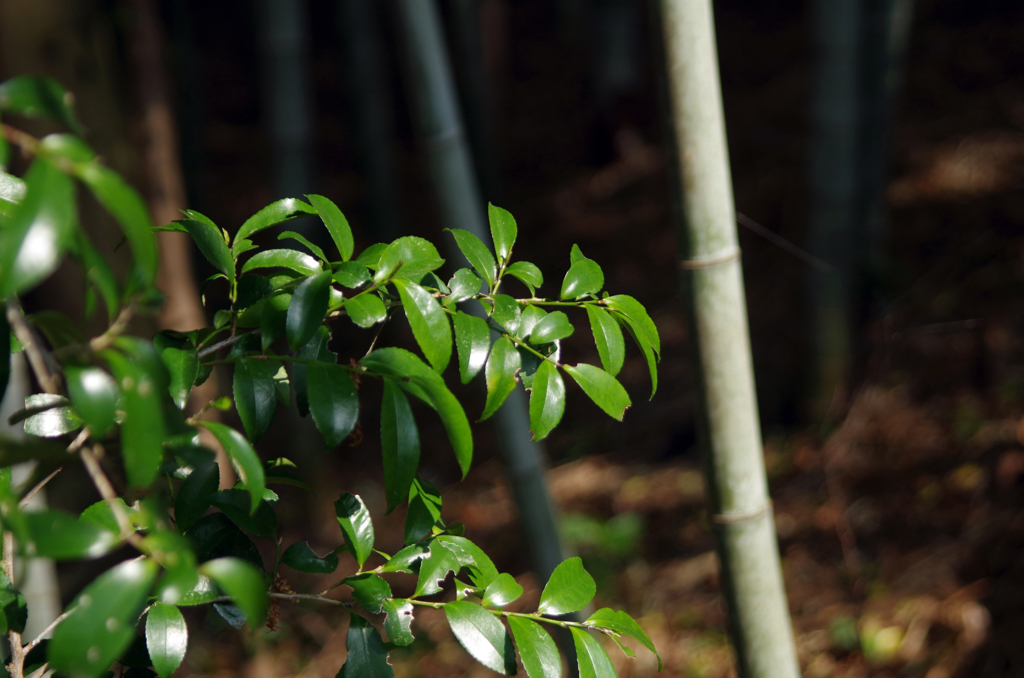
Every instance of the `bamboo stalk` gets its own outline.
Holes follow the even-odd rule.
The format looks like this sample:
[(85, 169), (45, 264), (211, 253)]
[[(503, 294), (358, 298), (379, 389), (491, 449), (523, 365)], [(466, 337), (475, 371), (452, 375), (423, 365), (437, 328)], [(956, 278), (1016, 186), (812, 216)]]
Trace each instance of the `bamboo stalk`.
[(675, 225), (694, 344), (694, 363), (701, 394), (697, 425), (705, 452), (705, 476), (739, 676), (745, 678), (797, 678), (799, 671), (781, 572), (772, 511), (767, 489), (747, 323), (746, 308), (719, 81), (711, 0), (660, 0), (671, 114), (669, 127), (679, 198)]

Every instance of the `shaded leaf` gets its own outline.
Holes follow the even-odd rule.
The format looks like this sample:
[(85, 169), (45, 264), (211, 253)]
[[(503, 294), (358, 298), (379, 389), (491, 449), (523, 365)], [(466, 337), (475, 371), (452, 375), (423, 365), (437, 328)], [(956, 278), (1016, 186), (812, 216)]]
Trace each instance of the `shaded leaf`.
[(508, 621), (516, 643), (518, 647), (520, 656), (529, 678), (562, 678), (562, 666), (557, 647), (551, 637), (537, 622), (521, 617), (509, 617)]
[(535, 374), (532, 384), (529, 407), (530, 421), (534, 441), (543, 440), (557, 425), (563, 416), (565, 404), (565, 386), (556, 366), (549, 361), (543, 360), (539, 366)]
[(347, 262), (351, 257), (354, 250), (353, 236), (348, 221), (339, 208), (330, 200), (323, 196), (315, 194), (309, 194), (305, 196), (319, 215), (327, 229), (342, 259)]
[(376, 614), (381, 612), (384, 601), (392, 596), (391, 590), (387, 582), (375, 573), (364, 573), (344, 578), (343, 583), (353, 589), (353, 596), (358, 603), (370, 613)]
[(497, 265), (493, 255), (484, 243), (475, 235), (467, 230), (459, 229), (448, 229), (455, 239), (458, 247), (475, 271), (482, 277), (484, 282), (490, 287), (496, 279), (497, 273)]
[(346, 641), (347, 652), (346, 662), (338, 674), (339, 678), (393, 678), (394, 672), (387, 660), (387, 651), (377, 630), (368, 622), (360, 616), (352, 614), (350, 618), (350, 624)]
[(485, 364), (491, 349), (490, 331), (484, 319), (457, 310), (454, 321), (455, 341), (459, 357), (460, 378), (463, 384), (467, 383), (478, 374)]
[(279, 293), (268, 296), (263, 303), (262, 312), (260, 318), (260, 331), (261, 349), (266, 352), (275, 341), (286, 334), (288, 308), (292, 300), (292, 294)]
[(418, 543), (406, 547), (402, 549), (388, 560), (380, 569), (381, 572), (398, 572), (411, 574), (417, 572), (421, 561), (428, 557), (430, 553), (430, 549), (428, 544)]
[(310, 241), (303, 235), (294, 231), (284, 231), (278, 235), (277, 240), (285, 240), (289, 239), (297, 241), (313, 254), (316, 258), (323, 262), (328, 262), (328, 258), (321, 248)]
[(347, 261), (335, 266), (332, 276), (333, 281), (345, 287), (354, 289), (362, 286), (370, 281), (371, 277), (367, 268), (362, 263), (351, 261)]
[(311, 256), (293, 249), (270, 249), (258, 252), (245, 262), (242, 267), (242, 273), (265, 268), (283, 268), (291, 270), (303, 275), (313, 275), (321, 271), (320, 263)]
[(407, 599), (389, 599), (384, 601), (382, 608), (386, 615), (384, 626), (391, 642), (399, 646), (405, 646), (411, 644), (415, 639), (411, 631), (411, 624), (414, 618), (413, 611), (414, 607)]
[(232, 382), (235, 405), (247, 435), (253, 443), (259, 442), (270, 426), (276, 411), (277, 401), (273, 367), (263, 360), (242, 358), (236, 362)]
[(166, 436), (166, 430), (160, 396), (160, 392), (166, 383), (165, 368), (159, 359), (156, 367), (141, 360), (137, 362), (114, 350), (108, 350), (103, 353), (120, 387), (122, 398), (121, 403), (124, 413), (121, 428), (122, 453), (129, 482), (134, 487), (146, 487), (156, 478), (163, 456), (163, 443)]
[(628, 613), (608, 608), (601, 608), (589, 617), (585, 622), (605, 629), (609, 629), (617, 633), (627, 635), (640, 642), (658, 658), (659, 672), (663, 667), (662, 660), (653, 643), (649, 637), (640, 626)]
[(108, 552), (117, 540), (117, 533), (93, 523), (83, 522), (63, 512), (50, 510), (23, 513), (26, 535), (30, 540), (22, 546), (28, 556), (46, 557), (58, 560), (92, 558), (96, 558)]
[(223, 513), (212, 513), (201, 518), (189, 529), (186, 536), (193, 542), (197, 562), (203, 562), (229, 556), (244, 559), (262, 572), (264, 566), (260, 553), (250, 538), (246, 535)]
[(175, 520), (178, 529), (184, 532), (203, 516), (219, 487), (219, 466), (214, 462), (209, 462), (195, 467), (179, 488), (174, 500)]
[(251, 629), (255, 630), (261, 624), (266, 612), (268, 601), (266, 586), (263, 574), (249, 563), (237, 558), (226, 557), (205, 562), (200, 568), (200, 572), (214, 581), (234, 602), (243, 612)]
[(579, 384), (587, 395), (603, 410), (610, 416), (621, 421), (627, 408), (631, 406), (631, 402), (627, 393), (620, 383), (608, 373), (595, 366), (581, 363), (576, 366), (564, 366), (565, 371)]
[[(87, 507), (78, 517), (79, 521), (108, 531), (116, 535), (120, 532), (120, 527), (109, 502), (105, 500), (100, 500)], [(115, 501), (127, 515), (132, 516), (133, 510), (126, 505), (123, 499), (119, 497)]]
[(153, 667), (160, 678), (168, 678), (180, 665), (186, 653), (188, 636), (187, 626), (179, 609), (173, 605), (157, 602), (148, 610), (145, 631), (147, 648)]
[(486, 420), (501, 406), (514, 389), (516, 384), (516, 374), (521, 365), (520, 357), (513, 342), (507, 337), (500, 337), (493, 345), (487, 363), (485, 372), (487, 387), (487, 393), (484, 411), (479, 420)]
[(534, 263), (523, 261), (511, 263), (505, 271), (506, 275), (510, 275), (516, 278), (525, 284), (529, 289), (531, 296), (535, 296), (536, 288), (543, 284), (543, 276), (541, 271)]
[(459, 564), (468, 569), (470, 578), (477, 587), (485, 589), (499, 574), (491, 559), (477, 546), (466, 537), (451, 535), (440, 535), (435, 539), (456, 555)]
[(418, 541), (431, 534), (432, 530), (440, 521), (442, 502), (440, 493), (434, 485), (422, 479), (417, 479), (412, 482), (408, 492), (408, 500), (409, 504), (404, 533), (404, 540), (407, 545)]
[(449, 572), (456, 572), (461, 568), (457, 556), (441, 542), (435, 540), (429, 544), (429, 556), (420, 561), (419, 575), (413, 597), (430, 595), (441, 591), (441, 586)]
[(36, 76), (19, 76), (0, 83), (0, 110), (12, 112), (28, 117), (48, 119), (77, 132), (82, 132), (73, 109), (74, 97), (55, 78)]
[(435, 298), (422, 287), (406, 280), (397, 279), (393, 282), (398, 291), (415, 338), (426, 358), (438, 373), (443, 372), (450, 359), (452, 343), (451, 329), (447, 315)]
[(499, 262), (504, 264), (509, 260), (517, 234), (517, 227), (515, 219), (508, 211), (489, 203), (488, 208), (488, 215), (491, 234)]
[(419, 464), (420, 450), (419, 434), (409, 402), (403, 391), (391, 380), (384, 380), (383, 389), (383, 400), (381, 408), (381, 440), (386, 499), (388, 514), (407, 498)]
[(250, 504), (250, 511), (255, 512), (265, 490), (265, 477), (263, 468), (255, 451), (247, 439), (239, 432), (223, 424), (216, 422), (201, 420), (198, 424), (208, 429), (215, 437), (228, 455), (241, 481), (249, 492), (251, 497)]
[[(330, 332), (326, 326), (320, 326), (313, 337), (297, 352), (297, 357), (303, 360), (313, 360), (336, 365), (337, 356), (328, 349), (328, 343), (330, 339)], [(308, 368), (306, 363), (295, 363), (292, 367), (292, 384), (295, 390), (297, 408), (301, 416), (306, 416), (309, 412), (309, 407), (307, 383)]]
[(347, 369), (334, 364), (316, 362), (308, 365), (307, 374), (310, 411), (327, 449), (333, 449), (342, 443), (354, 429), (359, 415), (359, 404), (358, 393)]
[(344, 492), (335, 503), (335, 510), (338, 522), (346, 539), (346, 544), (356, 560), (360, 570), (372, 551), (374, 539), (374, 530), (369, 512), (362, 500), (359, 496)]
[(444, 604), (444, 610), (453, 633), (462, 645), (475, 659), (488, 668), (504, 675), (515, 675), (517, 668), (515, 654), (512, 642), (501, 623), (494, 615), (475, 604), (467, 601), (455, 601)]
[(235, 280), (235, 261), (220, 229), (215, 226), (212, 221), (205, 219), (186, 219), (175, 222), (184, 227), (206, 259), (220, 272), (227, 277), (229, 284), (233, 285)]
[(240, 242), (259, 231), (304, 215), (317, 214), (316, 210), (301, 200), (293, 198), (286, 198), (275, 202), (262, 209), (243, 223), (233, 239), (236, 244)]
[(346, 299), (344, 307), (349, 316), (356, 325), (366, 328), (386, 320), (387, 316), (387, 310), (381, 299), (376, 294), (367, 293)]
[(624, 341), (621, 328), (608, 311), (601, 307), (586, 303), (585, 307), (602, 365), (605, 371), (614, 377), (620, 370), (624, 361)]
[(388, 245), (384, 243), (376, 243), (366, 248), (356, 257), (356, 261), (361, 264), (372, 270), (377, 270), (381, 256)]
[(337, 569), (339, 561), (338, 556), (331, 551), (323, 556), (317, 556), (306, 541), (292, 543), (282, 555), (281, 562), (290, 567), (299, 571), (314, 574), (331, 574)]
[(4, 575), (5, 585), (0, 590), (0, 633), (5, 635), (10, 632), (22, 633), (25, 629), (28, 615), (27, 603), (22, 593), (11, 586), (9, 581)]
[(216, 492), (212, 498), (212, 505), (219, 509), (234, 523), (241, 529), (254, 535), (270, 539), (275, 539), (276, 535), (277, 518), (275, 512), (266, 501), (261, 501), (255, 511), (250, 511), (250, 500), (245, 491), (240, 489), (229, 489)]
[(530, 343), (539, 344), (547, 343), (565, 338), (569, 336), (573, 333), (574, 329), (565, 313), (560, 311), (554, 311), (539, 320), (532, 330), (529, 337)]
[(580, 557), (572, 557), (559, 564), (552, 573), (542, 592), (538, 612), (542, 614), (557, 616), (582, 610), (590, 603), (596, 593), (596, 585), (592, 577), (584, 570)]
[(496, 607), (500, 608), (518, 599), (523, 594), (524, 590), (522, 586), (518, 584), (510, 574), (506, 573), (501, 573), (490, 582), (484, 591), (482, 605), (489, 607)]
[(322, 324), (329, 305), (331, 276), (328, 270), (310, 276), (295, 289), (287, 311), (286, 332), (289, 346), (293, 352), (308, 342)]
[(571, 627), (572, 634), (576, 651), (580, 678), (616, 678), (616, 672), (607, 654), (596, 639), (585, 630)]

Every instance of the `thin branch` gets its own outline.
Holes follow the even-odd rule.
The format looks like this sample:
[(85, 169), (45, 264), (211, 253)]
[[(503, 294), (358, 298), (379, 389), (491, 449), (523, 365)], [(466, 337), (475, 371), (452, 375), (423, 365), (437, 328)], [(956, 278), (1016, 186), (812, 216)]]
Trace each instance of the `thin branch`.
[(244, 337), (255, 334), (259, 334), (259, 330), (253, 330), (253, 331), (231, 336), (228, 338), (201, 350), (197, 354), (199, 358), (201, 358), (214, 353), (222, 348), (228, 347), (236, 343)]
[(54, 394), (60, 394), (46, 364), (44, 356), (36, 341), (31, 329), (25, 321), (20, 304), (13, 296), (6, 301), (6, 313), (7, 319), (18, 341), (23, 345), (31, 367), (41, 388), (46, 392)]
[(67, 610), (60, 615), (43, 630), (39, 633), (37, 637), (24, 646), (23, 650), (24, 654), (28, 653), (44, 639), (46, 635), (53, 631), (56, 627), (59, 624), (73, 613), (77, 608), (77, 606)]
[(118, 501), (119, 497), (100, 465), (98, 459), (91, 448), (83, 448), (79, 453), (93, 483), (102, 497), (109, 505), (121, 531), (120, 537), (138, 548), (141, 544), (141, 538), (137, 535), (129, 517), (122, 506)]
[(62, 470), (63, 467), (58, 467), (41, 480), (26, 493), (19, 502), (18, 509), (24, 509), (39, 491)]
[(752, 219), (741, 213), (736, 213), (737, 222), (763, 238), (800, 259), (800, 260), (821, 272), (827, 272), (833, 269), (831, 265), (817, 257), (816, 257)]
[[(9, 630), (8, 636), (11, 652), (11, 658), (8, 668), (12, 678), (23, 678), (24, 653), (21, 643), (21, 634), (13, 630)], [(3, 534), (3, 549), (2, 568), (4, 573), (10, 581), (14, 582), (14, 537), (12, 532), (6, 530)]]
[(89, 348), (94, 352), (99, 352), (109, 347), (117, 337), (124, 333), (130, 321), (134, 314), (135, 304), (134, 300), (126, 306), (122, 308), (114, 322), (100, 335), (89, 341)]

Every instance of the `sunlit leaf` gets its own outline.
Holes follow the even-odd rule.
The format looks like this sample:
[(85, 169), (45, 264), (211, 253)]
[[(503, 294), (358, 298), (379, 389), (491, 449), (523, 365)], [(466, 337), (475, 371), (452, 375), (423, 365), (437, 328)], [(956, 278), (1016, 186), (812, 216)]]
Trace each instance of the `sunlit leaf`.
[(571, 335), (574, 330), (573, 326), (564, 312), (559, 311), (555, 311), (548, 314), (537, 322), (530, 333), (529, 338), (530, 343), (541, 344), (563, 339)]
[(538, 441), (544, 439), (557, 425), (563, 416), (565, 404), (565, 387), (562, 378), (554, 364), (549, 361), (543, 360), (537, 370), (532, 383), (529, 407), (530, 425), (533, 432), (533, 440)]
[(450, 292), (448, 296), (444, 298), (442, 302), (444, 306), (449, 307), (453, 304), (466, 300), (480, 293), (482, 282), (478, 276), (468, 269), (463, 268), (456, 271), (450, 280), (448, 285)]
[(333, 281), (345, 287), (353, 289), (359, 288), (372, 279), (368, 269), (363, 264), (353, 261), (347, 261), (335, 266), (332, 276)]
[[(118, 351), (108, 350), (103, 353), (120, 388), (124, 415), (121, 426), (122, 451), (129, 482), (134, 487), (146, 487), (156, 478), (163, 456), (163, 445), (166, 430), (161, 403), (160, 392), (166, 385), (165, 369), (161, 360), (155, 369), (150, 365), (130, 359)], [(160, 383), (161, 375), (164, 383)]]
[(521, 617), (508, 617), (509, 624), (519, 650), (520, 656), (529, 678), (562, 678), (562, 666), (557, 647), (551, 637), (537, 622)]
[(354, 248), (353, 236), (347, 219), (338, 207), (329, 199), (320, 195), (309, 194), (305, 195), (321, 218), (338, 250), (342, 260), (347, 261), (351, 258)]
[(627, 408), (631, 406), (631, 402), (627, 393), (620, 383), (611, 375), (595, 366), (581, 363), (576, 366), (564, 366), (565, 371), (581, 386), (586, 394), (603, 410), (610, 416), (621, 421)]
[(236, 558), (225, 557), (205, 562), (200, 568), (201, 573), (211, 578), (234, 602), (243, 612), (251, 629), (257, 629), (262, 622), (268, 605), (266, 586), (263, 574), (246, 561)]
[(631, 616), (626, 612), (609, 608), (600, 608), (587, 619), (586, 623), (614, 631), (620, 634), (628, 635), (641, 643), (657, 657), (660, 671), (663, 667), (662, 660), (649, 636)]
[(491, 349), (490, 331), (485, 320), (476, 316), (470, 315), (461, 311), (457, 311), (454, 321), (455, 341), (459, 357), (460, 378), (463, 384), (467, 383), (478, 374), (485, 364)]
[(414, 336), (427, 359), (437, 372), (442, 373), (450, 360), (452, 342), (451, 329), (447, 314), (435, 298), (422, 287), (406, 280), (396, 279), (393, 283), (398, 290)]
[(512, 675), (516, 673), (516, 657), (512, 641), (501, 622), (492, 614), (476, 604), (466, 601), (455, 601), (444, 604), (444, 609), (453, 633), (462, 645), (475, 659), (488, 668), (504, 675)]
[(235, 280), (235, 261), (221, 231), (211, 220), (195, 218), (197, 219), (187, 219), (176, 222), (184, 227), (204, 256), (216, 269), (227, 276), (229, 283), (233, 285)]
[(517, 227), (515, 219), (508, 211), (488, 203), (488, 215), (490, 228), (495, 249), (499, 261), (503, 264), (509, 260), (517, 234)]
[(384, 627), (387, 632), (391, 642), (399, 646), (405, 646), (411, 644), (415, 639), (411, 631), (411, 625), (414, 616), (413, 611), (414, 607), (407, 599), (388, 599), (383, 602), (383, 610), (387, 615), (384, 622)]
[(377, 265), (375, 280), (379, 281), (394, 277), (412, 280), (419, 280), (425, 273), (437, 269), (444, 263), (433, 244), (426, 240), (415, 236), (406, 236), (397, 239), (387, 246), (381, 255)]
[(294, 543), (287, 548), (282, 556), (281, 562), (290, 567), (299, 571), (314, 574), (331, 574), (337, 569), (339, 561), (338, 556), (331, 551), (323, 556), (317, 556), (305, 540)]
[(596, 593), (596, 585), (592, 577), (584, 570), (580, 557), (572, 557), (559, 564), (552, 573), (542, 592), (538, 612), (548, 615), (562, 615), (582, 610), (590, 603)]
[(559, 298), (566, 299), (575, 299), (586, 294), (596, 294), (604, 287), (604, 275), (599, 265), (592, 260), (584, 258), (572, 264), (563, 281)]
[(275, 202), (262, 209), (246, 221), (240, 228), (234, 238), (234, 242), (238, 243), (259, 231), (304, 215), (317, 214), (316, 210), (302, 200), (291, 198), (286, 198)]
[(339, 365), (317, 362), (308, 365), (307, 383), (310, 411), (327, 449), (333, 449), (342, 443), (354, 429), (359, 415), (359, 400), (355, 385), (346, 369)]
[(168, 678), (180, 665), (186, 653), (188, 636), (187, 626), (179, 609), (173, 605), (157, 602), (148, 610), (145, 631), (148, 652), (154, 669), (161, 678)]
[(233, 429), (223, 424), (202, 419), (198, 424), (210, 430), (227, 453), (232, 462), (235, 469), (251, 496), (250, 511), (255, 512), (262, 498), (265, 488), (265, 477), (263, 468), (258, 456), (245, 436)]
[(346, 539), (346, 543), (356, 560), (360, 569), (372, 551), (374, 540), (374, 530), (369, 512), (360, 496), (344, 492), (335, 503), (335, 511), (338, 522)]
[(607, 310), (588, 303), (585, 307), (603, 368), (612, 376), (618, 375), (624, 361), (624, 341), (621, 328)]
[(442, 584), (449, 572), (457, 572), (461, 567), (455, 554), (442, 543), (436, 540), (429, 544), (429, 556), (420, 561), (418, 581), (414, 593), (414, 597), (426, 596), (439, 592)]
[(320, 263), (311, 256), (293, 249), (270, 249), (258, 252), (245, 262), (242, 267), (242, 274), (255, 270), (269, 268), (283, 268), (291, 270), (303, 275), (312, 275), (321, 271)]
[(497, 265), (493, 255), (484, 243), (475, 235), (467, 230), (459, 229), (448, 229), (455, 239), (457, 245), (470, 264), (489, 286), (495, 281), (497, 274)]
[(117, 533), (95, 524), (80, 521), (73, 516), (53, 510), (23, 513), (29, 542), (24, 545), (27, 555), (52, 558), (58, 560), (96, 558), (108, 552), (117, 540)]
[(370, 613), (376, 614), (381, 612), (384, 601), (392, 596), (391, 590), (387, 582), (375, 573), (364, 573), (345, 578), (342, 582), (353, 589), (353, 596), (358, 603)]
[(327, 262), (328, 258), (321, 248), (310, 241), (303, 235), (294, 231), (284, 231), (278, 235), (278, 240), (285, 240), (289, 239), (294, 240), (300, 243), (318, 259), (323, 262)]
[(607, 654), (596, 639), (585, 630), (572, 627), (570, 629), (572, 634), (576, 651), (580, 678), (616, 678), (616, 672)]
[(387, 317), (387, 311), (383, 302), (376, 294), (364, 293), (346, 300), (344, 309), (355, 324), (361, 327), (367, 328), (384, 321)]
[(500, 608), (518, 599), (523, 594), (524, 590), (522, 586), (518, 584), (510, 574), (506, 573), (501, 573), (485, 588), (482, 603), (485, 607), (496, 607)]
[(516, 384), (515, 376), (521, 365), (520, 357), (513, 342), (507, 337), (501, 337), (493, 345), (487, 363), (485, 372), (487, 385), (487, 394), (484, 410), (480, 420), (486, 420), (501, 406), (514, 389)]

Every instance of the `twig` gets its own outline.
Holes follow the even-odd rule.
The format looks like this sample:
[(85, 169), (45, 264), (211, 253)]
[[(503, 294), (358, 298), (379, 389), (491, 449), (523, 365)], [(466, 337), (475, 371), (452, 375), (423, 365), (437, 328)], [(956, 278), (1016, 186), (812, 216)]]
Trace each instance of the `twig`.
[(199, 351), (197, 355), (201, 358), (214, 353), (222, 348), (230, 346), (247, 336), (255, 334), (259, 334), (259, 330), (253, 330), (253, 331), (232, 336), (213, 345)]
[(33, 336), (31, 329), (25, 321), (20, 305), (15, 298), (11, 296), (6, 303), (6, 313), (7, 319), (19, 342), (23, 345), (31, 367), (41, 388), (46, 392), (54, 394), (60, 394), (51, 374), (46, 364), (45, 359)]
[(100, 465), (97, 458), (92, 449), (84, 447), (79, 453), (93, 483), (102, 497), (109, 505), (121, 531), (121, 537), (137, 548), (141, 546), (141, 540), (136, 533), (129, 517), (118, 501), (119, 497)]
[(63, 467), (58, 467), (35, 485), (23, 496), (18, 505), (19, 509), (24, 509), (39, 491), (54, 477), (61, 471)]
[(58, 624), (59, 624), (73, 613), (77, 608), (77, 606), (67, 610), (60, 615), (43, 630), (39, 633), (37, 637), (24, 646), (23, 650), (26, 655), (29, 652), (41, 642), (47, 634), (54, 630)]
[[(21, 634), (13, 630), (9, 630), (8, 636), (11, 652), (11, 656), (8, 668), (12, 678), (23, 678), (24, 653), (21, 642)], [(3, 536), (3, 549), (2, 568), (4, 573), (10, 581), (14, 582), (14, 537), (12, 531), (4, 531)]]
[(737, 222), (772, 243), (800, 259), (820, 272), (827, 272), (833, 268), (830, 264), (816, 257), (743, 214), (737, 212), (736, 217)]
[(114, 322), (100, 335), (90, 340), (89, 347), (93, 352), (99, 352), (109, 347), (117, 337), (121, 335), (126, 329), (134, 313), (135, 302), (134, 300), (126, 306), (122, 308)]

